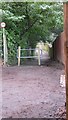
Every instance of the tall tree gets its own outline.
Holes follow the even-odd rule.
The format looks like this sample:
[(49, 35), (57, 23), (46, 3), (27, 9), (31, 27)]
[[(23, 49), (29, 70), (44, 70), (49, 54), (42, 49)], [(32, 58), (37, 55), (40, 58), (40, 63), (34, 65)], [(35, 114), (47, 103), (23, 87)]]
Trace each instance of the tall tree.
[(3, 12), (2, 18), (5, 23), (6, 21), (6, 28), (8, 44), (9, 52), (10, 56), (14, 56), (12, 55), (15, 54), (15, 46), (17, 47), (19, 45), (23, 48), (30, 48), (28, 47), (34, 48), (39, 41), (43, 41), (45, 43), (46, 41), (51, 42), (53, 42), (58, 34), (62, 31), (63, 31), (63, 3), (46, 3), (40, 2), (31, 3), (25, 2), (9, 2), (5, 3), (1, 3), (2, 5), (2, 14)]

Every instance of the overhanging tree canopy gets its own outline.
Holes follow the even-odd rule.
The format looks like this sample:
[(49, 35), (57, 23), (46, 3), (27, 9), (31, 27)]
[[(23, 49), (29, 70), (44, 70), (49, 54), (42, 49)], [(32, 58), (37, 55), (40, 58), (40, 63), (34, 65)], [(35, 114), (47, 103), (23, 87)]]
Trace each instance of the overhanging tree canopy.
[(42, 3), (38, 2), (33, 3), (23, 2), (9, 2), (5, 3), (2, 3), (2, 18), (5, 23), (6, 21), (6, 28), (8, 44), (8, 47), (11, 55), (16, 51), (12, 49), (16, 49), (15, 48), (14, 46), (19, 45), (21, 45), (21, 47), (29, 47), (27, 48), (31, 47), (32, 48), (36, 46), (37, 42), (42, 41), (45, 43), (46, 41), (51, 42), (53, 42), (58, 34), (62, 31), (63, 31), (63, 4), (61, 3)]

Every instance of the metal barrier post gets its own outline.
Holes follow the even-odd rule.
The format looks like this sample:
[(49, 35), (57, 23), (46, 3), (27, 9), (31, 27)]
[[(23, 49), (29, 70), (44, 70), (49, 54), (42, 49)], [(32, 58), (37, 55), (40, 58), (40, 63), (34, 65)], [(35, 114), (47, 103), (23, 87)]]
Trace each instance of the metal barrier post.
[(18, 66), (20, 66), (20, 53), (21, 47), (19, 45), (18, 50)]

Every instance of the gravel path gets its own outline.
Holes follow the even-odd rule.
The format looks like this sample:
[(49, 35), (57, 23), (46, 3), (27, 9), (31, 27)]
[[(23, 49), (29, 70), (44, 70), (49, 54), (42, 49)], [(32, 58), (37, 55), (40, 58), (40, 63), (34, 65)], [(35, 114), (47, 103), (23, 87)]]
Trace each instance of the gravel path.
[(5, 118), (10, 118), (8, 117), (17, 118), (52, 118), (50, 117), (54, 118), (57, 117), (64, 118), (66, 117), (65, 113), (65, 88), (60, 87), (60, 83), (59, 79), (61, 74), (64, 74), (64, 70), (62, 66), (62, 65), (59, 64), (55, 62), (45, 64), (45, 66), (41, 65), (42, 66), (33, 65), (35, 66), (23, 66), (19, 67), (15, 66), (11, 67), (12, 66), (7, 67), (3, 67), (2, 72), (3, 73), (2, 76), (3, 80), (2, 78), (2, 117)]

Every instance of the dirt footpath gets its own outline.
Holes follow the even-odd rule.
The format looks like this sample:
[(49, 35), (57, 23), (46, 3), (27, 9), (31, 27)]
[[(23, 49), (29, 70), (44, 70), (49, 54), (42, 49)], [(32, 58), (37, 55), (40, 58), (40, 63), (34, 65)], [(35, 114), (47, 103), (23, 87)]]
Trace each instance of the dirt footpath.
[(44, 66), (26, 66), (16, 67), (18, 66), (10, 67), (3, 67), (2, 72), (2, 117), (5, 118), (10, 118), (8, 117), (17, 118), (49, 118), (53, 117), (54, 118), (56, 117), (65, 118), (65, 88), (60, 87), (60, 83), (59, 79), (61, 74), (64, 74), (63, 66), (62, 68), (61, 65), (56, 63), (51, 63), (53, 64), (48, 64)]

